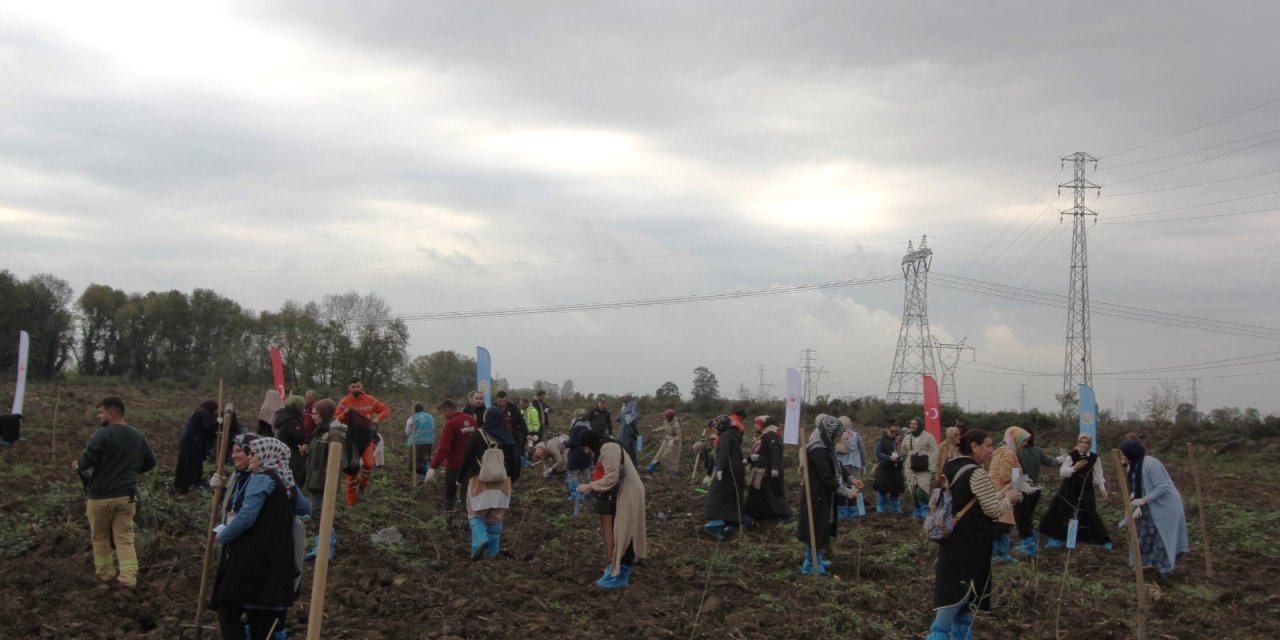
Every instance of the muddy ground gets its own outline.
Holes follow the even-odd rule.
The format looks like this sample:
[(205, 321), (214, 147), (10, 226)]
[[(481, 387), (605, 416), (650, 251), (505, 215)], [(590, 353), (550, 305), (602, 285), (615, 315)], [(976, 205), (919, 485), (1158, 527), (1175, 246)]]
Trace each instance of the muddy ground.
[[(607, 594), (592, 586), (606, 561), (595, 515), (574, 516), (563, 484), (527, 472), (520, 482), (507, 522), (503, 556), (493, 561), (469, 562), (462, 517), (440, 512), (440, 483), (412, 488), (400, 439), (392, 438), (387, 464), (360, 506), (338, 508), (338, 553), (330, 569), (323, 636), (327, 638), (741, 638), (786, 637), (918, 638), (929, 625), (935, 550), (908, 515), (873, 515), (843, 531), (835, 545), (833, 577), (801, 577), (802, 553), (792, 525), (761, 526), (721, 545), (699, 536), (704, 500), (689, 477), (647, 476), (649, 557), (636, 567), (630, 589)], [(194, 623), (209, 498), (196, 494), (176, 496), (169, 491), (181, 423), (204, 396), (194, 392), (98, 384), (30, 389), (24, 441), (0, 452), (0, 621), (5, 638), (177, 638)], [(1150, 638), (1266, 638), (1280, 633), (1276, 571), (1280, 564), (1280, 493), (1280, 454), (1277, 443), (1215, 433), (1199, 450), (1215, 576), (1206, 576), (1195, 492), (1184, 443), (1189, 434), (1148, 431), (1155, 453), (1170, 468), (1188, 510), (1192, 550), (1172, 578), (1157, 581), (1160, 594), (1148, 613)], [(995, 610), (974, 624), (977, 638), (1128, 638), (1134, 635), (1135, 585), (1126, 563), (1126, 538), (1113, 528), (1117, 550), (1049, 551), (1033, 562), (996, 566)], [(135, 592), (98, 583), (94, 577), (81, 487), (67, 467), (93, 430), (93, 407), (102, 396), (116, 393), (126, 398), (129, 420), (149, 435), (161, 467), (145, 477), (146, 502), (138, 519), (141, 583)], [(301, 595), (289, 615), (295, 638), (304, 635), (312, 576), (308, 566)], [(405, 539), (388, 547), (370, 542), (370, 534), (394, 525)], [(255, 414), (260, 390), (228, 395)], [(794, 448), (788, 448), (792, 505), (799, 500)], [(1118, 522), (1122, 506), (1114, 499), (1102, 506), (1105, 521)], [(695, 416), (683, 416), (688, 447), (698, 430)], [(389, 397), (401, 425), (408, 399)], [(1041, 513), (1053, 495), (1056, 479), (1047, 478)], [(649, 438), (642, 463), (656, 450), (656, 438)], [(1120, 435), (1104, 432), (1103, 443), (1114, 447)], [(1043, 443), (1054, 454), (1066, 436)], [(644, 430), (657, 426), (659, 416), (645, 416)]]

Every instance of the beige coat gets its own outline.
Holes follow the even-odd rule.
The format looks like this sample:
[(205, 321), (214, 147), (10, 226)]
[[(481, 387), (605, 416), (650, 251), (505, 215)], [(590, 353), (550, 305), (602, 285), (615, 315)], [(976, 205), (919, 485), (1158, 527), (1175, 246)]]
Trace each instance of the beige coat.
[(662, 436), (661, 445), (653, 459), (664, 471), (678, 472), (680, 462), (681, 434), (680, 423), (677, 417), (654, 430), (653, 434)]
[(615, 442), (608, 442), (601, 448), (600, 461), (604, 471), (603, 477), (590, 483), (592, 493), (610, 492), (619, 482), (619, 470), (625, 468), (617, 498), (617, 507), (613, 522), (615, 546), (611, 575), (616, 576), (620, 570), (622, 559), (628, 546), (632, 544), (636, 560), (646, 557), (646, 502), (645, 489), (640, 475), (628, 456), (624, 455), (621, 446)]
[[(938, 445), (932, 434), (922, 429), (918, 437), (907, 433), (902, 439), (899, 454), (903, 463), (906, 485), (906, 494), (912, 495), (915, 487), (919, 487), (927, 496), (932, 488), (933, 470), (938, 467), (939, 451)], [(927, 468), (931, 471), (915, 472), (910, 469), (910, 457), (912, 453), (928, 455), (929, 463)]]
[[(991, 459), (989, 475), (995, 491), (999, 494), (1012, 482), (1012, 469), (1021, 469), (1015, 450), (1005, 444), (996, 450)], [(998, 522), (1014, 526), (1015, 522), (1012, 508), (999, 518)]]

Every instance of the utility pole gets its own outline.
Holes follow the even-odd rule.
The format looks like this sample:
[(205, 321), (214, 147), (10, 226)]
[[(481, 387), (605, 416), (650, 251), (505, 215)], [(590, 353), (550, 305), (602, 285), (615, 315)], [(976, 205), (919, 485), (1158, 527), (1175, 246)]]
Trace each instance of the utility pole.
[(1191, 378), (1191, 403), (1194, 409), (1198, 412), (1198, 378)]
[[(1060, 217), (1070, 215), (1073, 223), (1072, 255), (1069, 278), (1068, 311), (1063, 387), (1063, 398), (1070, 397), (1078, 393), (1078, 384), (1092, 385), (1092, 372), (1090, 344), (1086, 228), (1086, 218), (1091, 216), (1096, 220), (1097, 213), (1086, 206), (1085, 201), (1088, 190), (1100, 191), (1100, 186), (1088, 180), (1085, 175), (1086, 165), (1091, 162), (1096, 169), (1098, 159), (1082, 151), (1060, 159), (1064, 167), (1067, 160), (1073, 162), (1074, 178), (1071, 182), (1058, 185), (1060, 194), (1063, 187), (1074, 190), (1074, 205), (1072, 209), (1060, 212)], [(1065, 418), (1070, 409), (1065, 405), (1062, 410)]]
[[(976, 360), (976, 352), (973, 347), (965, 345), (967, 338), (963, 338), (958, 344), (946, 344), (940, 343), (933, 339), (933, 346), (937, 353), (937, 361), (942, 371), (940, 385), (940, 403), (958, 408), (958, 396), (955, 383), (955, 374), (961, 354), (965, 350), (973, 352), (973, 356)], [(949, 351), (955, 357), (949, 361), (944, 351)]]
[(758, 368), (759, 374), (759, 384), (757, 397), (758, 401), (766, 401), (769, 397), (769, 391), (771, 390), (772, 384), (765, 384), (765, 364), (760, 364)]
[(931, 265), (932, 252), (927, 246), (927, 236), (922, 236), (920, 248), (914, 249), (912, 243), (908, 242), (908, 251), (902, 260), (901, 266), (905, 282), (904, 307), (900, 332), (886, 397), (887, 403), (923, 403), (923, 375), (935, 376), (936, 367), (933, 338), (929, 328), (927, 313), (927, 275)]
[(1020, 412), (1025, 413), (1026, 409), (1026, 384), (1020, 384), (1019, 399), (1020, 397)]

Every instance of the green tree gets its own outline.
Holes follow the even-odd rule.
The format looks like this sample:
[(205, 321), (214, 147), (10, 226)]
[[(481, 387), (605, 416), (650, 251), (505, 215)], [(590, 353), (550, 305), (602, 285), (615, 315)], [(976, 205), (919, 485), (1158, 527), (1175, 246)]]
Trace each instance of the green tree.
[(680, 400), (680, 392), (678, 387), (673, 381), (666, 381), (658, 388), (654, 395), (655, 399), (665, 401)]
[(691, 392), (691, 400), (699, 409), (707, 410), (719, 403), (720, 398), (718, 381), (714, 373), (704, 366), (699, 366), (693, 370), (694, 376)]
[(460, 354), (454, 351), (438, 351), (426, 355), (418, 356), (411, 361), (406, 369), (406, 379), (413, 387), (426, 389), (428, 396), (436, 401), (448, 398), (462, 398), (475, 387), (476, 375), (476, 363), (474, 359)]

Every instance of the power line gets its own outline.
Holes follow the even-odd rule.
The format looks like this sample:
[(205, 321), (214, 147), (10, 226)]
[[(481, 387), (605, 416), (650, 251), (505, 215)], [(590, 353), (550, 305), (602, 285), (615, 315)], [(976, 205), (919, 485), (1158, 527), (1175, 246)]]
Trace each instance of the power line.
[(1099, 195), (1099, 198), (1113, 198), (1124, 197), (1184, 189), (1217, 184), (1258, 177), (1280, 173), (1280, 169), (1276, 169), (1263, 172), (1211, 181), (1145, 190), (1142, 191), (1106, 194)]
[(1100, 168), (1095, 172), (1104, 172), (1109, 170), (1153, 162), (1168, 159), (1237, 143), (1277, 133), (1280, 133), (1280, 129), (1273, 130), (1233, 140), (1186, 151), (1180, 152), (1138, 161), (1115, 165), (1108, 165)]
[(507, 308), (399, 314), (392, 316), (407, 321), (434, 321), (456, 319), (534, 315), (656, 306), (712, 301), (762, 297), (809, 291), (870, 285), (895, 281), (899, 276), (887, 275), (866, 278), (775, 287), (760, 289), (630, 300)]
[(1243, 110), (1179, 132), (1169, 135), (1110, 154), (1104, 157), (1114, 157), (1163, 142), (1240, 116), (1276, 103), (1280, 101), (1280, 97), (1279, 97)]
[(1109, 222), (1114, 220), (1146, 216), (1198, 208), (1203, 207), (1234, 202), (1273, 195), (1280, 194), (1280, 190), (1270, 192), (1205, 203), (1152, 211), (1108, 217)]
[(1098, 224), (1131, 224), (1154, 223), (1182, 221), (1189, 221), (1249, 215), (1275, 212), (1280, 211), (1280, 209), (1263, 209), (1239, 212), (1235, 212), (1216, 214), (1209, 214), (1197, 216), (1191, 216), (1150, 220), (1103, 221)]
[(1272, 138), (1227, 152), (1175, 166), (1124, 179), (1110, 182), (1109, 184), (1113, 185), (1122, 184), (1165, 173), (1227, 156), (1280, 140), (1280, 136)]

